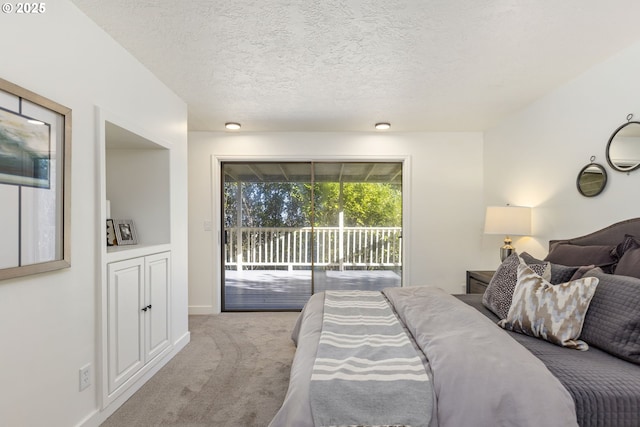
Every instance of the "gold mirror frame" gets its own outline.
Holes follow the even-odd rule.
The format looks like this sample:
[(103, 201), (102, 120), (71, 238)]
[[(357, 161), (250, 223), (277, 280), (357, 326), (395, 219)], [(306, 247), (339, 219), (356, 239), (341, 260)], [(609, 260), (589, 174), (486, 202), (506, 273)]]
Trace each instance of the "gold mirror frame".
[[(61, 140), (56, 139), (56, 171), (56, 180), (55, 192), (54, 221), (61, 230), (55, 229), (52, 245), (55, 253), (53, 259), (40, 262), (25, 263), (19, 260), (18, 265), (0, 269), (0, 280), (42, 273), (71, 267), (71, 149), (72, 113), (71, 109), (3, 79), (0, 79), (0, 91), (17, 98), (20, 106), (25, 101), (56, 115), (58, 122), (57, 126), (61, 129)], [(23, 117), (28, 119), (29, 117), (13, 110), (2, 108), (5, 113)], [(18, 249), (22, 244), (22, 224), (18, 236)], [(49, 152), (48, 164), (44, 168), (51, 168), (51, 152)], [(42, 213), (43, 208), (35, 213)], [(31, 208), (37, 210), (39, 205)], [(14, 185), (22, 186), (20, 182)], [(21, 253), (17, 258), (21, 260)], [(25, 230), (29, 226), (24, 226)], [(13, 184), (5, 182), (9, 185)], [(17, 207), (21, 209), (21, 205)]]

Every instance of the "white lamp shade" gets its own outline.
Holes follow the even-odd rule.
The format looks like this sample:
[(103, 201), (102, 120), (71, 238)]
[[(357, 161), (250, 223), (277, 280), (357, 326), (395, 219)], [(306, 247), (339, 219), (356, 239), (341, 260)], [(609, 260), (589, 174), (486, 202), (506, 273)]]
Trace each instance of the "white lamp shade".
[(531, 208), (527, 207), (509, 206), (492, 206), (487, 208), (486, 212), (484, 232), (488, 234), (515, 235), (531, 235)]

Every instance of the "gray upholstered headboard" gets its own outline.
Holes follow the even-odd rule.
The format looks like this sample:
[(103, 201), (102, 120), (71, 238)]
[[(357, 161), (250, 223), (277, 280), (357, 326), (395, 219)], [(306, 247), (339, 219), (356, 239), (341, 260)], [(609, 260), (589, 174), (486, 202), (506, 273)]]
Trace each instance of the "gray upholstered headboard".
[(615, 223), (605, 228), (586, 235), (569, 239), (557, 240), (553, 240), (549, 241), (549, 250), (551, 250), (552, 246), (559, 243), (569, 243), (582, 246), (593, 245), (615, 245), (622, 242), (626, 234), (637, 236), (640, 236), (640, 218), (634, 218)]

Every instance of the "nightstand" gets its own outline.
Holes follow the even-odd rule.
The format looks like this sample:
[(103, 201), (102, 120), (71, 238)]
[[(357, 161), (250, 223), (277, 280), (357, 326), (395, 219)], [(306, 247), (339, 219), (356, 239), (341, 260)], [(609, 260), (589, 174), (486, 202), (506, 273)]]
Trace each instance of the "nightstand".
[(489, 283), (495, 272), (496, 271), (467, 271), (466, 288), (466, 293), (484, 293)]

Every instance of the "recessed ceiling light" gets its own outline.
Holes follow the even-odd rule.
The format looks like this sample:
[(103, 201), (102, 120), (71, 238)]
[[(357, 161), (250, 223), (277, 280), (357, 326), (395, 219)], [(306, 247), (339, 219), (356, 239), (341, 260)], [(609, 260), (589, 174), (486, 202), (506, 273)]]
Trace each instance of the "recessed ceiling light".
[(45, 123), (41, 121), (33, 119), (28, 119), (27, 122), (31, 124), (38, 125), (44, 125)]
[(375, 124), (375, 128), (378, 130), (386, 130), (390, 128), (390, 123), (384, 122), (380, 122), (382, 123), (377, 123)]
[(241, 126), (239, 123), (233, 122), (228, 122), (226, 123), (225, 124), (225, 128), (229, 130), (238, 130), (242, 127)]

